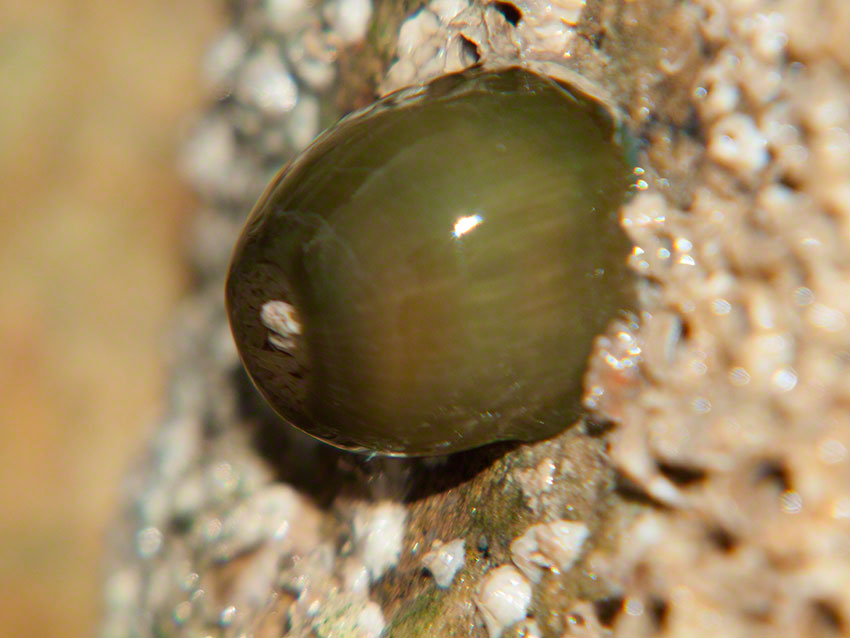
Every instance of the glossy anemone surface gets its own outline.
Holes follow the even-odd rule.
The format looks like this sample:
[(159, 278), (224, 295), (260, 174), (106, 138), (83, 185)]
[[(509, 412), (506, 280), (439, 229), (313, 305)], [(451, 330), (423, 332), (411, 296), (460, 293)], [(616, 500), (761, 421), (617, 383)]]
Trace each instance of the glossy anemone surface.
[(632, 177), (610, 117), (595, 100), (520, 68), (499, 72), (472, 71), (443, 77), (422, 88), (393, 95), (331, 127), (275, 178), (257, 204), (236, 246), (226, 287), (227, 310), (241, 359), (258, 389), (287, 422), (338, 447), (396, 455), (427, 455), (453, 452), (501, 440), (546, 438), (568, 427), (581, 413), (582, 377), (592, 341), (630, 300), (632, 284), (625, 262), (630, 247), (619, 226), (618, 209)]

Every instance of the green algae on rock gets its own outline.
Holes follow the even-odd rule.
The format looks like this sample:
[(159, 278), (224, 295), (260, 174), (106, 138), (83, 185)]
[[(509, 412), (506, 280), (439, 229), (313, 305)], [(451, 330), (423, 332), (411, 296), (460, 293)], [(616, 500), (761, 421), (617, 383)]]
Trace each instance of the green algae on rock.
[(630, 301), (633, 283), (625, 264), (630, 245), (620, 228), (618, 208), (633, 177), (611, 117), (597, 101), (543, 77), (515, 67), (498, 73), (476, 70), (445, 76), (421, 88), (397, 92), (336, 124), (276, 176), (255, 207), (235, 249), (225, 290), (229, 320), (242, 361), (260, 392), (286, 421), (321, 440), (351, 450), (408, 456), (444, 454), (503, 440), (536, 440), (559, 433), (581, 414), (582, 377), (593, 339)]

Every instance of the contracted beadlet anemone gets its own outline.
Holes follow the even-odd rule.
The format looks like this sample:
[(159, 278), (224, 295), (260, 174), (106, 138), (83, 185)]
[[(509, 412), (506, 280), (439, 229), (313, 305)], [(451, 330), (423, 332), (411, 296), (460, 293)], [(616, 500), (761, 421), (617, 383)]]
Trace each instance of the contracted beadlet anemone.
[(633, 283), (625, 266), (629, 245), (619, 226), (619, 206), (632, 178), (615, 122), (600, 102), (547, 78), (516, 68), (495, 72), (476, 70), (445, 76), (425, 86), (403, 90), (341, 120), (277, 175), (257, 204), (236, 246), (225, 291), (230, 323), (244, 365), (260, 392), (287, 422), (338, 447), (394, 455), (431, 455), (458, 451), (501, 440), (535, 440), (557, 434), (579, 417), (583, 373), (593, 338), (629, 303)]

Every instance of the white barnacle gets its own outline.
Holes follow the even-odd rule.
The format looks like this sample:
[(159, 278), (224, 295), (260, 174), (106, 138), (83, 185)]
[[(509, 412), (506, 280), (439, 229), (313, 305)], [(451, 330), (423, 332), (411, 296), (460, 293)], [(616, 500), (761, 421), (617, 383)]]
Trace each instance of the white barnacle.
[(373, 11), (372, 0), (331, 0), (324, 4), (323, 15), (330, 25), (335, 35), (340, 38), (343, 43), (350, 44), (360, 41), (366, 36)]
[(264, 115), (270, 118), (279, 118), (290, 112), (298, 101), (298, 87), (278, 50), (273, 46), (268, 45), (261, 48), (247, 59), (238, 73), (234, 94), (239, 101), (256, 108)]
[(557, 520), (549, 523), (533, 525), (521, 536), (515, 539), (510, 546), (513, 562), (532, 582), (539, 582), (542, 577), (544, 568), (557, 572), (567, 571), (580, 557), (583, 545), (590, 534), (587, 526), (581, 522)]
[(512, 565), (504, 565), (488, 572), (482, 584), (475, 602), (484, 620), (490, 638), (498, 638), (505, 628), (526, 618), (532, 595), (531, 585), (525, 577)]
[(263, 304), (260, 313), (260, 319), (263, 325), (269, 330), (268, 338), (269, 344), (281, 351), (290, 352), (296, 347), (295, 337), (301, 334), (301, 326), (295, 308), (289, 303), (282, 301), (269, 301)]
[(283, 484), (275, 484), (264, 487), (235, 505), (221, 521), (214, 536), (210, 538), (212, 555), (216, 561), (225, 562), (255, 549), (265, 544), (274, 544), (281, 552), (292, 550), (302, 553), (312, 550), (316, 543), (321, 514), (308, 500), (290, 486)]
[(438, 587), (445, 589), (451, 585), (455, 575), (464, 566), (465, 544), (464, 539), (455, 539), (444, 544), (439, 541), (435, 541), (430, 551), (422, 557), (422, 564), (433, 576)]
[(750, 177), (757, 173), (764, 168), (769, 160), (769, 155), (767, 149), (767, 141), (751, 117), (736, 113), (727, 116), (720, 120), (713, 126), (709, 136), (708, 147), (708, 155), (714, 160), (732, 170), (744, 178)]
[(369, 572), (372, 582), (377, 580), (390, 568), (396, 565), (401, 553), (406, 521), (406, 509), (402, 504), (388, 501), (375, 504), (365, 504), (358, 507), (354, 515), (353, 524), (354, 540), (358, 556)]

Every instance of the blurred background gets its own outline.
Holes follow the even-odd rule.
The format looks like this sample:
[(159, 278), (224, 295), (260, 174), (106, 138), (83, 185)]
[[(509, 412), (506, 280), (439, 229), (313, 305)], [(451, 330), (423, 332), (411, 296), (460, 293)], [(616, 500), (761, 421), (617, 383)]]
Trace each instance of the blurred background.
[(158, 412), (165, 380), (164, 363), (169, 314), (187, 281), (180, 252), (194, 199), (175, 171), (177, 147), (204, 98), (199, 83), (199, 61), (207, 42), (223, 22), (222, 7), (213, 0), (29, 0), (0, 0), (0, 353), (0, 614), (3, 636), (92, 636), (97, 622), (104, 531), (115, 510), (122, 474), (141, 451)]

